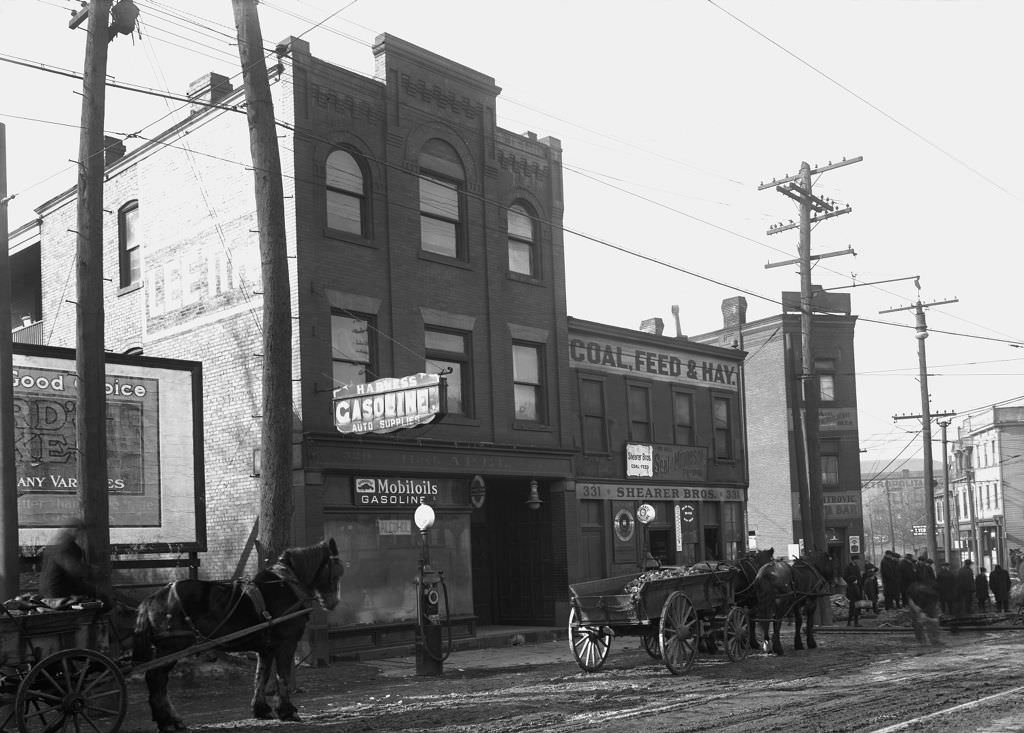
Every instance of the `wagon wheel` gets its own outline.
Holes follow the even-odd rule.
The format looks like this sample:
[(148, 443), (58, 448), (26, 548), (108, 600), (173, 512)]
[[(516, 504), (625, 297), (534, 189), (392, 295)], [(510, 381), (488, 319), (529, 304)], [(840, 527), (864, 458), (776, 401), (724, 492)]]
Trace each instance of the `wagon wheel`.
[(681, 674), (691, 668), (696, 660), (700, 635), (700, 624), (695, 608), (686, 595), (679, 591), (675, 591), (665, 600), (660, 620), (660, 631), (659, 635), (661, 656), (669, 670), (674, 674)]
[(749, 646), (749, 617), (745, 608), (738, 606), (733, 606), (727, 615), (724, 628), (724, 644), (727, 657), (734, 662), (742, 660), (747, 654)]
[(612, 637), (598, 626), (588, 625), (580, 625), (577, 620), (577, 610), (574, 606), (570, 611), (568, 632), (572, 652), (580, 668), (588, 672), (596, 672), (602, 667), (608, 656)]
[(643, 634), (641, 638), (643, 647), (652, 658), (657, 659), (661, 659), (661, 652), (660, 647), (659, 634), (657, 629), (653, 629)]
[(69, 649), (52, 654), (31, 668), (19, 686), (15, 701), (15, 709), (19, 732), (26, 733), (41, 731), (79, 730), (100, 733), (117, 733), (124, 719), (127, 706), (127, 692), (124, 677), (113, 661), (104, 655), (88, 649)]

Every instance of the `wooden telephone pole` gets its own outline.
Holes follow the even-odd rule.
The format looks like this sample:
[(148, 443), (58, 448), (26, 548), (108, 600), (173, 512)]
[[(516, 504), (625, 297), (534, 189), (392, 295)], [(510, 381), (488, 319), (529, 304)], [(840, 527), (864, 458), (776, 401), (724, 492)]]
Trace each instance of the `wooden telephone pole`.
[(798, 263), (800, 267), (801, 341), (801, 371), (800, 378), (803, 412), (801, 417), (799, 406), (794, 405), (794, 416), (801, 432), (803, 481), (799, 481), (802, 531), (806, 548), (827, 551), (818, 432), (820, 388), (815, 372), (812, 343), (813, 306), (812, 301), (811, 262), (818, 259), (854, 253), (852, 249), (813, 256), (810, 252), (810, 234), (812, 224), (850, 212), (852, 207), (838, 208), (835, 202), (814, 195), (812, 191), (812, 175), (859, 162), (863, 159), (859, 157), (812, 169), (808, 163), (802, 162), (798, 175), (784, 177), (759, 186), (758, 190), (773, 188), (800, 204), (800, 222), (771, 227), (767, 232), (769, 236), (793, 229), (799, 228), (799, 259), (765, 265), (766, 269)]
[[(18, 529), (17, 481), (14, 458), (13, 384), (11, 379), (0, 380), (0, 599), (9, 599), (18, 595), (20, 571)], [(0, 330), (0, 374), (11, 375), (13, 368), (11, 329), (11, 300), (7, 205), (9, 200), (7, 193), (6, 164), (6, 127), (0, 122)]]
[(260, 500), (258, 520), (258, 549), (261, 559), (274, 560), (289, 544), (293, 510), (292, 487), (292, 324), (281, 169), (273, 106), (259, 20), (255, 0), (232, 0), (242, 71), (254, 175), (263, 293), (262, 441), (261, 445)]

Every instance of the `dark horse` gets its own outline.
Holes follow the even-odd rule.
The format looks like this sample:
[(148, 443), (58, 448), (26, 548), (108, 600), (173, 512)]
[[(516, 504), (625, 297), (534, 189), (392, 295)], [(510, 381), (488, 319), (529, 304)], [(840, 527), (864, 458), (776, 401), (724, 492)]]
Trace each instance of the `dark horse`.
[(817, 646), (813, 635), (814, 617), (818, 598), (830, 595), (834, 579), (834, 571), (831, 559), (826, 552), (817, 551), (799, 559), (790, 564), (783, 560), (774, 560), (762, 566), (757, 572), (754, 583), (757, 599), (757, 618), (760, 623), (763, 638), (767, 645), (769, 621), (773, 623), (771, 650), (778, 655), (784, 654), (779, 636), (780, 626), (783, 619), (792, 614), (795, 628), (794, 649), (799, 650), (804, 648), (801, 633), (804, 613), (806, 617), (807, 648), (813, 649)]
[[(331, 539), (312, 546), (285, 550), (274, 565), (259, 572), (251, 582), (226, 583), (194, 580), (179, 580), (155, 592), (139, 605), (133, 641), (133, 661), (139, 664), (257, 626), (263, 627), (216, 646), (226, 651), (254, 651), (258, 653), (252, 709), (255, 718), (273, 718), (273, 711), (282, 720), (298, 721), (297, 711), (290, 699), (295, 649), (303, 634), (314, 598), (328, 610), (338, 603), (339, 582), (344, 572), (335, 541)], [(176, 660), (145, 672), (152, 715), (161, 733), (188, 730), (170, 702), (167, 692), (168, 678)], [(275, 712), (267, 702), (267, 689), (275, 665), (278, 702)], [(274, 623), (267, 622), (286, 616), (292, 618)]]
[[(757, 604), (757, 587), (755, 582), (758, 570), (774, 559), (774, 546), (765, 550), (749, 551), (742, 554), (737, 562), (740, 573), (734, 593), (734, 601), (737, 606), (745, 607), (753, 617)], [(752, 649), (756, 647), (756, 624), (751, 621), (748, 625), (749, 631), (748, 645)]]

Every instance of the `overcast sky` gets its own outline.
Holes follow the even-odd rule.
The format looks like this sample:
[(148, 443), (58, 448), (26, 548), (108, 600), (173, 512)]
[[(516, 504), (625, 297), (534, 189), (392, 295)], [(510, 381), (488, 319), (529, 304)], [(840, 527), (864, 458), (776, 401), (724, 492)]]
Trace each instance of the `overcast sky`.
[[(632, 328), (658, 315), (675, 334), (671, 305), (679, 304), (684, 335), (720, 327), (722, 298), (743, 294), (751, 321), (780, 313), (780, 292), (800, 289), (797, 268), (764, 265), (797, 257), (797, 230), (768, 236), (769, 226), (798, 217), (795, 203), (759, 183), (797, 172), (802, 160), (816, 166), (863, 155), (863, 161), (815, 177), (814, 192), (851, 206), (852, 213), (818, 224), (811, 236), (815, 255), (852, 248), (857, 254), (819, 260), (813, 281), (826, 288), (920, 276), (920, 292), (911, 279), (849, 289), (858, 323), (855, 342), (861, 448), (873, 471), (921, 458), (920, 424), (892, 416), (922, 412), (913, 311), (879, 314), (883, 310), (956, 298), (959, 302), (927, 309), (930, 409), (961, 414), (1023, 396), (1020, 221), (1024, 201), (1021, 91), (1023, 4), (1017, 0), (807, 0), (521, 1), (507, 5), (469, 0), (266, 0), (258, 7), (267, 44), (295, 35), (307, 39), (313, 55), (365, 75), (373, 74), (372, 40), (387, 32), (492, 76), (500, 88), (498, 124), (506, 129), (559, 138), (563, 146), (568, 307), (571, 316)], [(75, 3), (64, 0), (0, 0), (0, 120), (7, 128), (11, 228), (31, 220), (35, 206), (76, 182), (69, 159), (77, 158), (81, 81), (9, 63), (10, 58), (81, 72), (86, 34), (66, 27)], [(110, 46), (109, 73), (119, 81), (180, 93), (206, 71), (235, 75), (238, 67), (230, 2), (139, 1), (142, 38), (118, 37)], [(105, 129), (111, 134), (153, 134), (168, 126), (179, 103), (110, 87)]]

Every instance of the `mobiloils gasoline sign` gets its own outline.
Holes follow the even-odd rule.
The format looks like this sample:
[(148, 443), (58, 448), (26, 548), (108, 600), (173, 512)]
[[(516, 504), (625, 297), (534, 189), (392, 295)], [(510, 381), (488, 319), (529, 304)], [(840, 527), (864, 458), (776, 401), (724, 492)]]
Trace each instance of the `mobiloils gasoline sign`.
[(334, 419), (338, 431), (344, 434), (385, 433), (427, 424), (444, 415), (446, 407), (446, 393), (444, 380), (438, 374), (419, 374), (398, 378), (385, 378), (366, 384), (345, 385), (334, 390)]
[(356, 477), (354, 481), (354, 504), (358, 506), (371, 507), (416, 506), (422, 503), (433, 503), (439, 495), (439, 486), (437, 482), (429, 479), (413, 479), (370, 477)]

